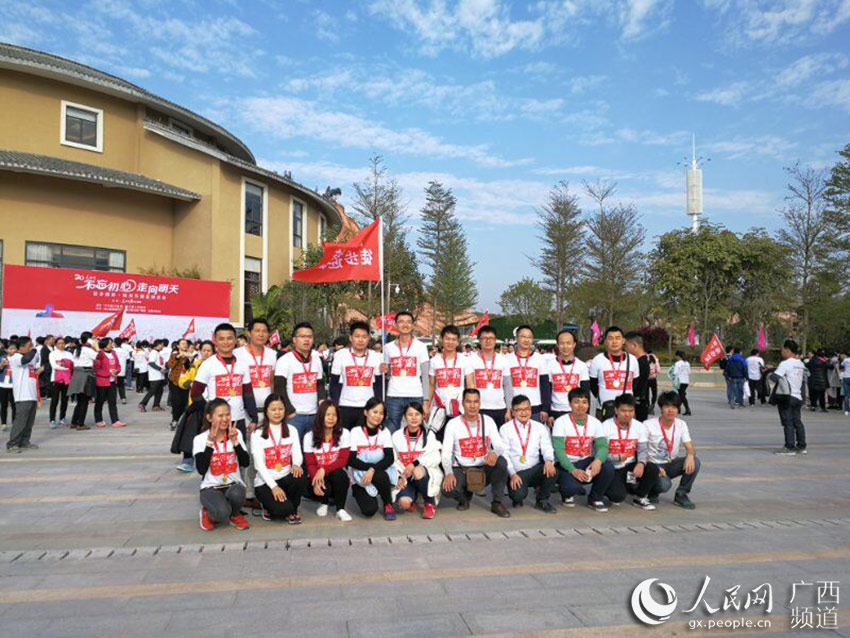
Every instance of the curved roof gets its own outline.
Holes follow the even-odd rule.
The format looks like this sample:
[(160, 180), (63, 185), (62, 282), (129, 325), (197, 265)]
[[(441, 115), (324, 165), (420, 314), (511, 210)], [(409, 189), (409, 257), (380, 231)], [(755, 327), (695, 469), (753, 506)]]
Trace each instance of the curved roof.
[(151, 106), (171, 116), (182, 120), (201, 131), (216, 138), (226, 152), (244, 161), (255, 164), (255, 157), (245, 143), (221, 126), (175, 103), (153, 94), (142, 88), (118, 77), (79, 63), (51, 54), (6, 43), (0, 43), (0, 67), (58, 79), (62, 81)]

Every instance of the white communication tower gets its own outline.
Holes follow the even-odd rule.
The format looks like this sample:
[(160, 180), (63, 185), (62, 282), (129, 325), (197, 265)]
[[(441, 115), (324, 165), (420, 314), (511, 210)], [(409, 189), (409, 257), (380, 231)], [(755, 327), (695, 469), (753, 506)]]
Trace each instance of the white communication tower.
[(692, 137), (692, 153), (689, 165), (686, 171), (686, 214), (692, 217), (692, 232), (697, 233), (699, 229), (699, 217), (703, 212), (702, 181), (702, 172), (701, 168), (703, 161), (709, 161), (702, 158), (697, 158), (695, 150), (695, 134)]

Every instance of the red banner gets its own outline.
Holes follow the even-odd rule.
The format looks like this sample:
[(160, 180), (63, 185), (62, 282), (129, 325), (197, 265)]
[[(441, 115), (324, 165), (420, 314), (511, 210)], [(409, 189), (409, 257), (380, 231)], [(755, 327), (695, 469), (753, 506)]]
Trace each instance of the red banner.
[(109, 333), (120, 329), (124, 314), (124, 310), (122, 309), (115, 313), (114, 313), (103, 320), (91, 329), (92, 336), (96, 338), (106, 337)]
[(136, 332), (135, 321), (133, 318), (128, 324), (121, 332), (118, 336), (118, 338), (126, 339), (131, 340), (135, 338), (137, 333)]
[(195, 335), (195, 318), (193, 317), (190, 322), (187, 328), (184, 332), (181, 338), (186, 338)]
[(484, 326), (489, 325), (489, 310), (485, 310), (485, 312), (482, 317), (473, 329), (469, 334), (470, 337), (474, 337), (478, 335), (479, 330)]
[(707, 371), (711, 365), (722, 357), (724, 353), (724, 346), (716, 335), (712, 335), (712, 336), (700, 357), (703, 366)]
[(376, 331), (385, 328), (387, 332), (394, 334), (398, 334), (398, 331), (395, 322), (396, 313), (389, 313), (381, 317), (382, 316), (377, 317), (373, 320)]
[(269, 347), (273, 347), (281, 343), (280, 335), (278, 330), (275, 330), (270, 336), (268, 342)]
[(322, 258), (316, 266), (294, 272), (292, 277), (297, 280), (314, 283), (326, 283), (346, 281), (380, 281), (382, 270), (382, 237), (381, 218), (360, 231), (350, 242), (344, 244), (334, 243), (324, 243)]

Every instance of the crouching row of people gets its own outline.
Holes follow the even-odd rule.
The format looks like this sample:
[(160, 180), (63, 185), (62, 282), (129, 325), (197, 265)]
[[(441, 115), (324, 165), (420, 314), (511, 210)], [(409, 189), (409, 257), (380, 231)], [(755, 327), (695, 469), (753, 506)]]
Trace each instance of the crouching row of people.
[(681, 477), (673, 503), (692, 510), (694, 506), (688, 496), (700, 467), (686, 423), (678, 418), (679, 398), (675, 392), (662, 393), (658, 401), (662, 416), (643, 423), (634, 419), (635, 404), (632, 395), (623, 394), (616, 401), (615, 417), (602, 423), (588, 414), (591, 400), (585, 389), (575, 388), (569, 394), (571, 411), (557, 419), (552, 428), (531, 419), (532, 407), (528, 398), (519, 394), (512, 399), (512, 419), (498, 428), (490, 417), (480, 413), (480, 394), (475, 388), (463, 391), (461, 415), (450, 420), (439, 434), (425, 428), (422, 405), (412, 401), (403, 412), (403, 427), (392, 434), (382, 426), (386, 415), (385, 403), (373, 397), (364, 408), (360, 426), (344, 430), (336, 404), (324, 401), (301, 445), (297, 431), (286, 423), (284, 400), (274, 393), (265, 401), (263, 422), (250, 438), (250, 452), (243, 433), (232, 420), (227, 401), (214, 398), (205, 407), (201, 433), (194, 438), (193, 455), (201, 480), (199, 526), (208, 531), (225, 522), (240, 530), (250, 526), (243, 514), (246, 469), (252, 462), (256, 470), (254, 486), (264, 519), (300, 523), (299, 507), (303, 497), (318, 501), (317, 516), (327, 516), (332, 505), (341, 521), (352, 520), (346, 509), (349, 491), (365, 518), (382, 511), (385, 520), (395, 520), (398, 512), (419, 511), (424, 519), (433, 519), (441, 496), (455, 500), (459, 511), (469, 509), (472, 495), (491, 487), (491, 512), (506, 519), (511, 514), (503, 502), (505, 493), (514, 507), (520, 507), (533, 491), (536, 508), (549, 514), (556, 511), (549, 498), (557, 489), (565, 506), (574, 506), (576, 497), (587, 493), (587, 505), (596, 511), (607, 511), (609, 503), (622, 503), (631, 493), (634, 504), (646, 510), (654, 510), (660, 494), (672, 488), (672, 479)]

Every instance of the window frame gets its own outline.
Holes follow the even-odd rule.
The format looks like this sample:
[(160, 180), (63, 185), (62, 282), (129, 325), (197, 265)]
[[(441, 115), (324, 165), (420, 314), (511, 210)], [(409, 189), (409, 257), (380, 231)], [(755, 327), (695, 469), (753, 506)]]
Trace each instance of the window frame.
[(186, 135), (190, 137), (194, 137), (194, 129), (190, 126), (172, 117), (168, 117), (169, 128), (170, 128), (182, 134)]
[[(259, 258), (246, 256), (242, 274), (242, 289), (243, 297), (242, 302), (243, 324), (250, 322), (253, 317), (253, 312), (249, 292), (248, 274), (257, 278), (256, 284), (259, 292), (262, 294), (263, 272), (263, 264), (264, 260)], [(249, 269), (249, 260), (259, 262), (259, 270)]]
[[(245, 235), (250, 235), (263, 237), (265, 232), (265, 214), (267, 203), (267, 188), (261, 184), (247, 179), (244, 180), (243, 197), (243, 202), (244, 220), (243, 231)], [(261, 191), (261, 197), (259, 215), (259, 222), (251, 221), (259, 224), (259, 233), (248, 231), (248, 225), (249, 223), (247, 201), (249, 186), (257, 188)]]
[[(50, 242), (26, 240), (25, 244), (24, 261), (26, 266), (71, 269), (91, 270), (99, 272), (106, 272), (127, 273), (127, 259), (125, 250), (115, 249), (97, 246), (90, 246)], [(107, 264), (112, 253), (122, 255), (123, 265), (120, 269), (109, 266), (105, 269), (94, 267), (87, 267), (82, 265), (66, 266), (56, 266), (52, 259), (49, 263), (41, 260), (33, 260), (29, 259), (28, 254), (30, 245), (39, 246), (48, 246), (53, 248), (66, 249), (64, 248), (91, 250), (93, 262), (97, 260), (96, 251), (103, 251), (107, 253)]]
[[(302, 251), (307, 249), (307, 234), (306, 232), (307, 210), (306, 202), (294, 197), (292, 199), (290, 221), (291, 219), (291, 248), (300, 248)], [(300, 239), (300, 243), (296, 244), (295, 241), (296, 237), (295, 230), (295, 213), (296, 205), (300, 205), (301, 209), (301, 219), (300, 228), (301, 232)]]
[[(93, 107), (65, 100), (61, 100), (60, 117), (60, 144), (66, 146), (89, 151), (102, 153), (104, 142), (103, 138), (104, 118), (104, 110)], [(97, 119), (96, 129), (97, 143), (93, 146), (66, 139), (67, 131), (67, 111), (68, 107), (90, 112), (96, 115)]]

